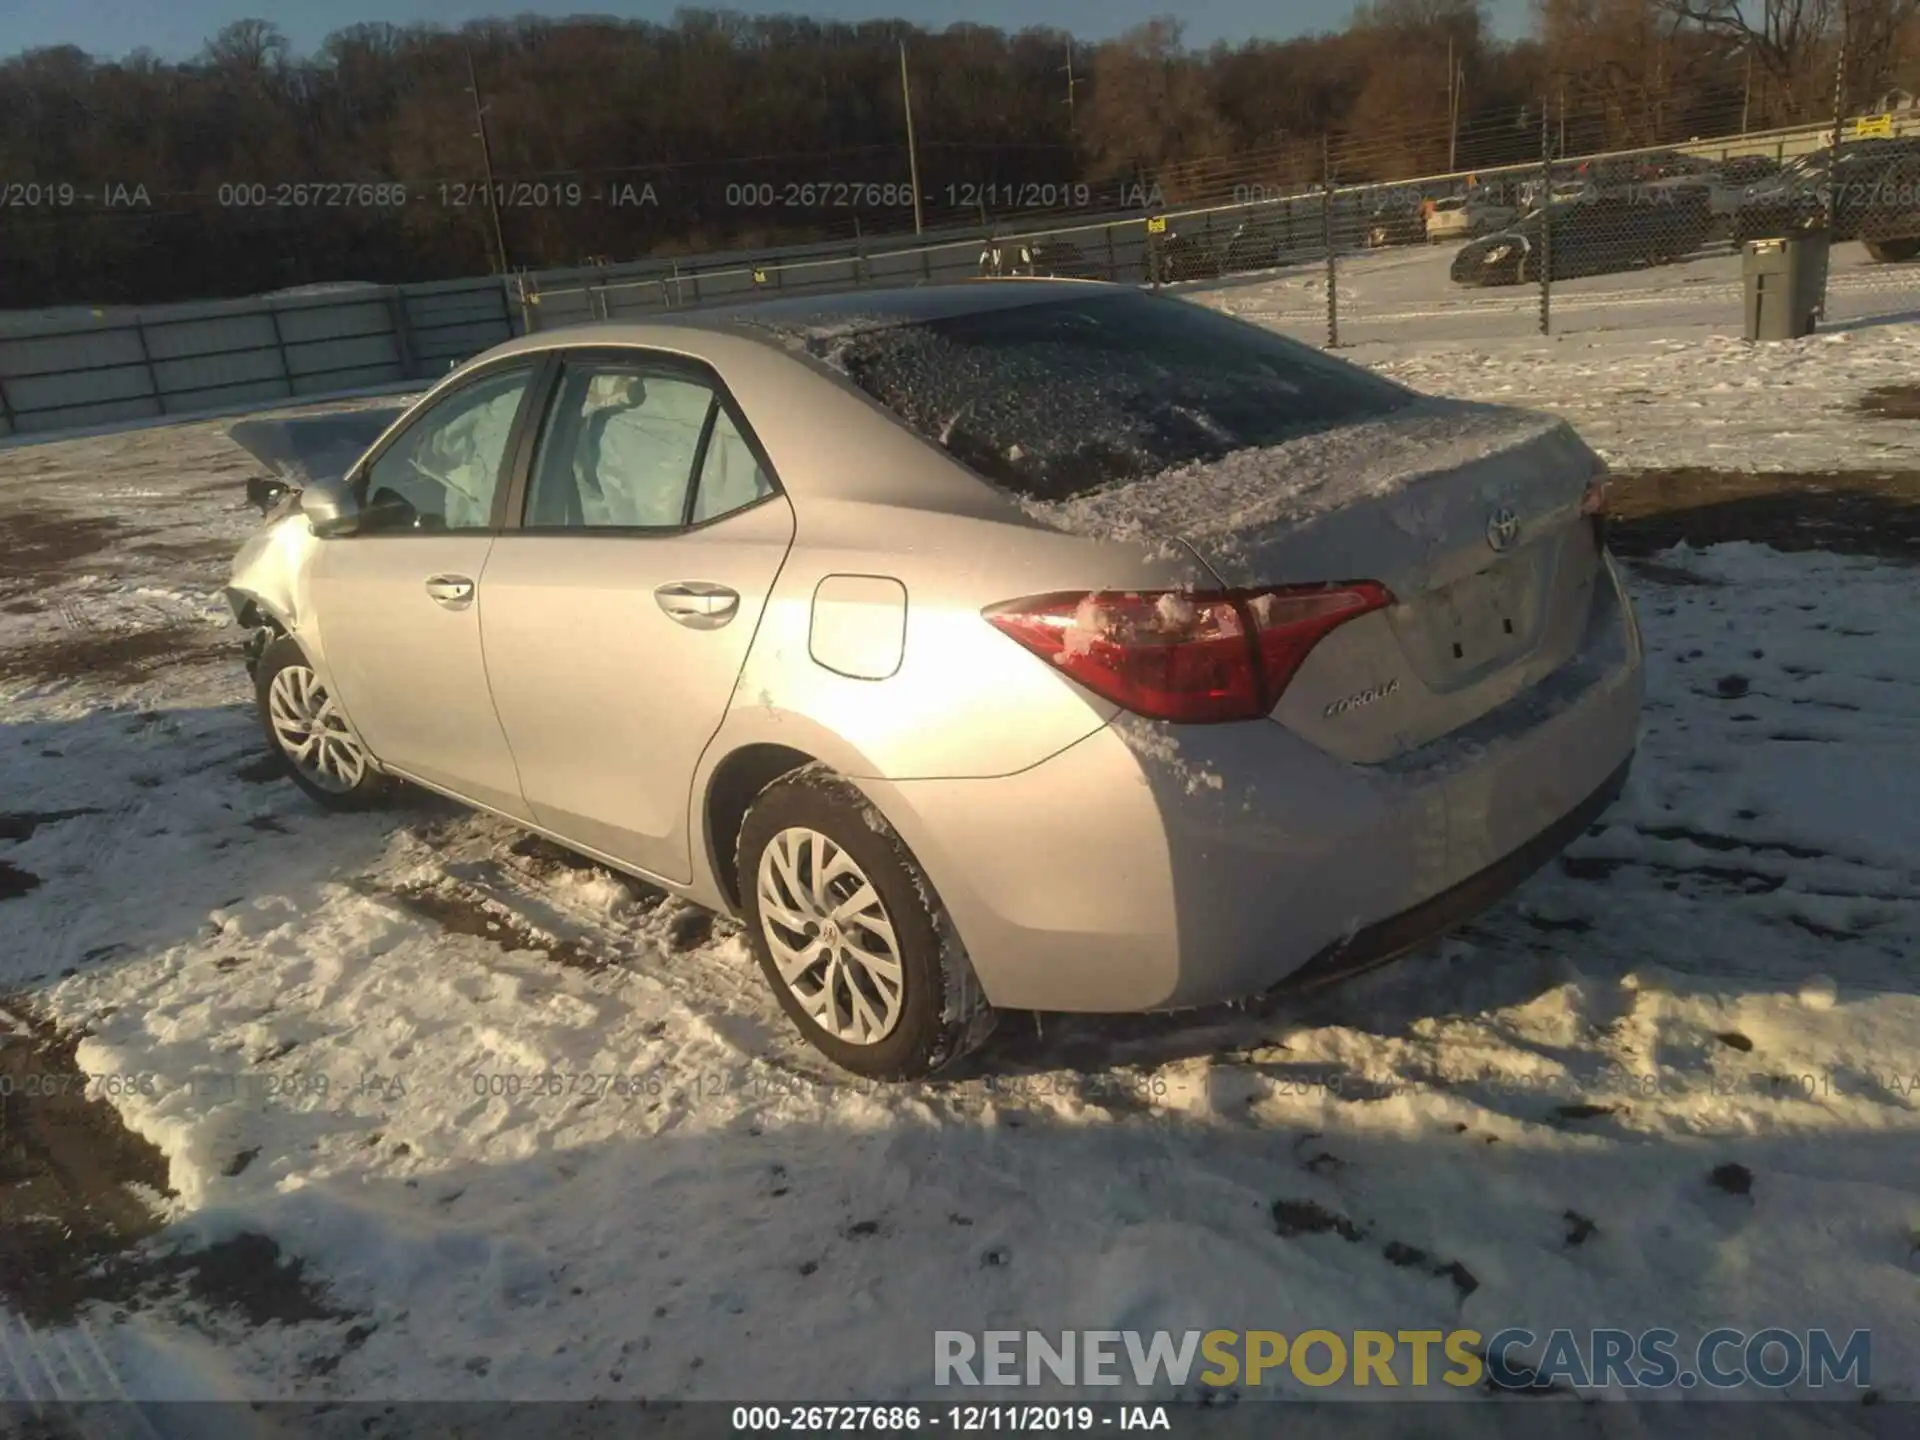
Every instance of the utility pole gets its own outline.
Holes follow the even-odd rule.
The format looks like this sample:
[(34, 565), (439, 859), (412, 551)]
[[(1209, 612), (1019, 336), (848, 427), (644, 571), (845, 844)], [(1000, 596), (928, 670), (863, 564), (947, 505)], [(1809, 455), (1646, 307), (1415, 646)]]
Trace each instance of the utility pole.
[(482, 103), (472, 51), (470, 46), (463, 46), (469, 78), (469, 89), (473, 98), (476, 129), (475, 133), (480, 142), (484, 179), (495, 246), (502, 276), (512, 272), (503, 230), (489, 138), (486, 123), (486, 106)]
[(1453, 172), (1457, 167), (1458, 72), (1455, 57), (1454, 43), (1450, 37), (1448, 45), (1447, 101), (1449, 129), (1449, 148), (1448, 171)]
[(1070, 132), (1076, 132), (1076, 117), (1075, 106), (1077, 85), (1084, 82), (1075, 76), (1073, 67), (1074, 53), (1073, 39), (1069, 38), (1066, 43), (1066, 61), (1065, 70), (1067, 91), (1065, 101), (1068, 111)]
[(1839, 162), (1846, 107), (1846, 84), (1849, 44), (1851, 36), (1851, 4), (1842, 0), (1841, 15), (1842, 25), (1836, 65), (1833, 112), (1834, 120), (1828, 168), (1824, 213), (1825, 223), (1830, 235), (1836, 222), (1839, 190)]
[(1743, 85), (1743, 102), (1740, 132), (1743, 136), (1749, 131), (1750, 104), (1752, 84), (1752, 49), (1750, 44), (1746, 47), (1745, 68), (1745, 77)]
[(911, 99), (904, 39), (900, 39), (899, 44), (900, 73), (910, 171), (910, 182), (913, 194), (914, 226), (916, 236), (923, 233), (923, 215)]

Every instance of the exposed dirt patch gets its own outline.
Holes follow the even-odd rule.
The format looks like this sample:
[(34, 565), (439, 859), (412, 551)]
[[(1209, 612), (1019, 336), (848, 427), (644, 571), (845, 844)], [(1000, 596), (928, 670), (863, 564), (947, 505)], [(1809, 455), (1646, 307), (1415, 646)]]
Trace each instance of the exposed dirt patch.
[(17, 1003), (0, 1007), (0, 1081), (0, 1252), (0, 1298), (31, 1323), (56, 1323), (98, 1292), (102, 1267), (157, 1231), (162, 1223), (152, 1206), (128, 1187), (136, 1184), (157, 1195), (171, 1194), (167, 1159), (154, 1145), (128, 1131), (110, 1103), (85, 1097), (86, 1081), (74, 1058), (79, 1035), (63, 1036), (28, 1015)]
[(278, 1243), (263, 1234), (243, 1233), (201, 1249), (182, 1250), (146, 1258), (112, 1272), (124, 1291), (128, 1282), (155, 1297), (183, 1294), (203, 1304), (236, 1312), (251, 1326), (346, 1320), (353, 1314), (327, 1303), (322, 1287), (306, 1274), (304, 1261), (283, 1256)]
[(567, 967), (598, 971), (607, 963), (572, 941), (540, 933), (504, 907), (450, 883), (433, 887), (405, 886), (374, 892), (450, 933), (487, 940), (507, 951), (544, 951), (553, 961)]
[(167, 664), (204, 649), (205, 627), (189, 624), (175, 624), (147, 630), (131, 631), (77, 631), (45, 637), (0, 651), (0, 680), (50, 684), (71, 680), (91, 679), (136, 684)]
[(1270, 1212), (1276, 1233), (1287, 1238), (1305, 1235), (1334, 1234), (1349, 1243), (1358, 1243), (1364, 1239), (1364, 1232), (1353, 1221), (1310, 1200), (1281, 1199), (1274, 1201)]
[(290, 772), (287, 763), (277, 752), (269, 751), (247, 762), (234, 772), (237, 778), (248, 784), (262, 784), (286, 779)]
[(0, 840), (18, 842), (27, 840), (43, 825), (55, 824), (67, 820), (101, 813), (98, 807), (82, 807), (68, 810), (40, 812), (20, 812), (0, 814)]
[(1708, 1176), (1709, 1183), (1719, 1189), (1735, 1195), (1747, 1195), (1751, 1193), (1754, 1176), (1746, 1166), (1735, 1163), (1724, 1163), (1715, 1167)]
[(135, 544), (127, 547), (131, 552), (165, 561), (182, 562), (193, 565), (224, 565), (231, 562), (240, 546), (239, 542), (215, 538), (196, 538), (171, 541), (164, 540)]
[(38, 888), (42, 882), (39, 877), (4, 860), (0, 860), (0, 901), (18, 898)]
[[(0, 1301), (31, 1326), (64, 1325), (90, 1302), (107, 1302), (133, 1311), (179, 1295), (238, 1315), (251, 1326), (349, 1318), (328, 1303), (299, 1260), (283, 1258), (276, 1241), (244, 1232), (207, 1247), (160, 1249), (150, 1244), (164, 1222), (155, 1202), (172, 1195), (168, 1160), (153, 1144), (129, 1131), (108, 1099), (87, 1097), (88, 1079), (75, 1060), (80, 1034), (60, 1033), (16, 1002), (0, 1003)], [(127, 1084), (155, 1083), (138, 1077), (114, 1077)]]
[(131, 530), (114, 517), (77, 515), (45, 506), (22, 506), (0, 511), (0, 532), (6, 536), (6, 544), (0, 548), (0, 582), (43, 579), (57, 574), (70, 564), (103, 551), (117, 541), (147, 531)]
[(1876, 387), (1865, 393), (1856, 403), (1856, 408), (1865, 413), (1882, 419), (1911, 421), (1920, 419), (1920, 385), (1901, 384)]
[(1572, 1248), (1583, 1245), (1599, 1231), (1596, 1221), (1570, 1209), (1562, 1213), (1566, 1226), (1564, 1242), (1567, 1247)]
[(1618, 473), (1610, 497), (1610, 545), (1622, 557), (1647, 557), (1681, 542), (1697, 547), (1733, 541), (1761, 543), (1783, 551), (1824, 551), (1906, 561), (1920, 560), (1920, 471), (1743, 472), (1698, 468)]

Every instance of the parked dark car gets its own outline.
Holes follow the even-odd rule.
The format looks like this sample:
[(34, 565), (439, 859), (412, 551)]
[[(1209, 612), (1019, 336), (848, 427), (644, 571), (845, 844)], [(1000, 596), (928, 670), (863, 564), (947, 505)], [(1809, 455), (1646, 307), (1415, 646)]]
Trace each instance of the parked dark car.
[(1822, 224), (1826, 217), (1826, 197), (1831, 175), (1834, 205), (1830, 235), (1834, 241), (1869, 240), (1871, 249), (1889, 251), (1874, 258), (1911, 258), (1895, 254), (1906, 237), (1920, 232), (1920, 142), (1909, 140), (1869, 140), (1843, 145), (1837, 161), (1825, 150), (1797, 158), (1773, 177), (1749, 188), (1734, 215), (1732, 233), (1736, 242), (1782, 235)]
[(1720, 183), (1727, 185), (1749, 185), (1761, 182), (1779, 173), (1783, 165), (1771, 156), (1750, 155), (1731, 158), (1717, 166), (1714, 172)]
[(1220, 257), (1202, 237), (1170, 231), (1158, 236), (1156, 280), (1162, 284), (1218, 277), (1222, 272)]
[(1089, 279), (1104, 278), (1099, 267), (1091, 263), (1077, 245), (1058, 239), (994, 242), (983, 252), (981, 265), (983, 276), (1034, 276)]
[[(1711, 235), (1713, 219), (1704, 187), (1689, 190), (1673, 189), (1655, 198), (1604, 195), (1592, 199), (1555, 201), (1548, 209), (1534, 211), (1512, 226), (1467, 244), (1456, 255), (1449, 274), (1456, 283), (1473, 287), (1533, 282), (1539, 278), (1543, 254), (1551, 250), (1553, 279), (1614, 272), (1671, 262), (1697, 249)], [(1550, 248), (1545, 231), (1549, 222), (1552, 228)]]
[(1425, 212), (1419, 205), (1400, 204), (1375, 209), (1367, 218), (1365, 243), (1370, 248), (1423, 244), (1427, 238)]
[(1882, 263), (1909, 261), (1920, 257), (1920, 152), (1894, 156), (1875, 176), (1873, 194), (1844, 217), (1872, 260)]
[(1220, 249), (1219, 266), (1222, 273), (1231, 274), (1270, 269), (1319, 253), (1322, 237), (1321, 217), (1316, 209), (1310, 216), (1303, 206), (1290, 212), (1283, 209), (1247, 218), (1237, 226)]

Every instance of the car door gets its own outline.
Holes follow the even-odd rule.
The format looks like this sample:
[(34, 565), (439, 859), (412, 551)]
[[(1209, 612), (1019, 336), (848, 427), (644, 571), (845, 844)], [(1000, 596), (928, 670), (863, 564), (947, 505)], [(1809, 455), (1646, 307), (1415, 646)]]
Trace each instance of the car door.
[(354, 489), (363, 509), (354, 533), (327, 539), (317, 547), (310, 578), (316, 627), (335, 693), (372, 753), (389, 768), (519, 818), (529, 818), (511, 752), (491, 700), (480, 640), (485, 601), (478, 586), (504, 510), (506, 464), (528, 407), (535, 366), (524, 360), (487, 368), (441, 395), (355, 470)]
[(1584, 276), (1615, 268), (1618, 263), (1620, 202), (1608, 196), (1586, 202), (1572, 202), (1553, 214), (1554, 273), (1556, 278)]
[(576, 352), (557, 368), (508, 525), (487, 559), (485, 653), (493, 693), (535, 821), (559, 836), (664, 880), (684, 883), (693, 877), (689, 814), (693, 773), (729, 706), (761, 614), (794, 535), (794, 515), (746, 421), (712, 370), (678, 356), (630, 350)]

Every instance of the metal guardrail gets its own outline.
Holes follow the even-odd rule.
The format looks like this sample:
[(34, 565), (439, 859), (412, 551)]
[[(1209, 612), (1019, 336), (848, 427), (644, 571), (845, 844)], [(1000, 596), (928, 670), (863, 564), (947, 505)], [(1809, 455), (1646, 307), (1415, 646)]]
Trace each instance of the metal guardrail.
[(352, 288), (335, 294), (256, 297), (238, 301), (68, 314), (8, 317), (0, 332), (0, 435), (49, 434), (86, 426), (220, 413), (241, 405), (312, 401), (434, 378), (456, 363), (520, 332), (520, 316), (497, 279), (417, 286)]

